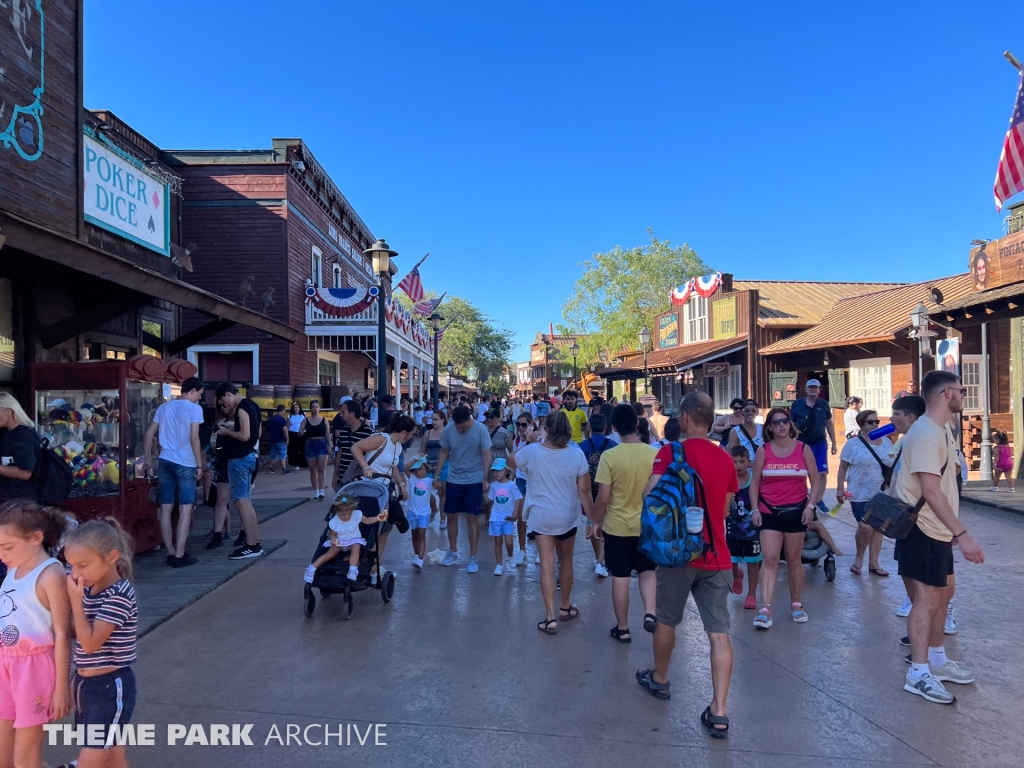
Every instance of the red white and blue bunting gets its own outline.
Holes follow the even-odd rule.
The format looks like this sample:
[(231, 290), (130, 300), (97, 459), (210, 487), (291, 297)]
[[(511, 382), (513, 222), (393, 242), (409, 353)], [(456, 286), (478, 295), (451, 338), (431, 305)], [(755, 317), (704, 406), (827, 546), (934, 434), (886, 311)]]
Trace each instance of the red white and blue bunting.
[(385, 315), (387, 322), (391, 323), (400, 331), (409, 335), (416, 344), (425, 349), (432, 350), (432, 333), (427, 330), (425, 326), (414, 319), (413, 314), (394, 303), (389, 296), (385, 301)]
[(379, 293), (379, 289), (375, 285), (368, 288), (341, 288), (319, 289), (312, 285), (307, 285), (305, 290), (306, 302), (314, 306), (326, 314), (335, 317), (349, 317), (367, 309), (371, 306)]
[(722, 283), (722, 272), (716, 272), (710, 275), (692, 278), (684, 284), (673, 289), (671, 293), (671, 300), (674, 305), (685, 305), (689, 300), (694, 292), (705, 299), (712, 296)]
[(693, 290), (693, 281), (692, 279), (673, 289), (671, 295), (671, 300), (674, 305), (684, 305), (688, 302)]

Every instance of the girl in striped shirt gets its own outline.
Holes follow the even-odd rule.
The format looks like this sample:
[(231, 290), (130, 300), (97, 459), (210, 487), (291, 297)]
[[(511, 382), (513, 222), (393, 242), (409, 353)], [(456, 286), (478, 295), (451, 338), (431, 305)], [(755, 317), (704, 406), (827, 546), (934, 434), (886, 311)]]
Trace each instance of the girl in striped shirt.
[(112, 744), (113, 726), (123, 726), (130, 722), (136, 699), (135, 677), (130, 665), (136, 661), (137, 626), (137, 606), (135, 594), (130, 582), (132, 541), (113, 517), (86, 523), (67, 534), (63, 556), (73, 572), (67, 578), (76, 638), (74, 649), (75, 675), (72, 684), (76, 725), (101, 726), (105, 746), (86, 746), (80, 755), (78, 763), (96, 767), (103, 766), (118, 767), (126, 765), (123, 746)]

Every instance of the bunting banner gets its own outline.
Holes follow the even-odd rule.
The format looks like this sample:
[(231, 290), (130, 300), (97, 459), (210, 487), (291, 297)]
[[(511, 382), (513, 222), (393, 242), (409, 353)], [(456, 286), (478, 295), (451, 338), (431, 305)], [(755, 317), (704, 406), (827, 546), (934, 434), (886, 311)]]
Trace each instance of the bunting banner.
[(671, 296), (671, 300), (674, 305), (684, 305), (688, 302), (693, 290), (694, 281), (692, 279), (672, 290)]
[(714, 294), (720, 286), (722, 282), (722, 272), (717, 272), (711, 275), (697, 277), (693, 278), (694, 289), (700, 297), (707, 298)]
[(367, 309), (371, 306), (378, 295), (379, 289), (375, 286), (367, 288), (341, 288), (319, 289), (312, 285), (307, 285), (305, 291), (306, 303), (312, 305), (326, 314), (335, 317), (349, 317)]

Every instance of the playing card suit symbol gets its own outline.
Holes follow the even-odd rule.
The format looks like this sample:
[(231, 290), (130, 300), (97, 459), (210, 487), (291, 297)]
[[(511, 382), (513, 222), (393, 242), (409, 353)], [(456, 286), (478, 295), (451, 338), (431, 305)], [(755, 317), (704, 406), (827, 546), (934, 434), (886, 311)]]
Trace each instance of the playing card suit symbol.
[(154, 233), (156, 228), (154, 220), (152, 216), (150, 216), (149, 219), (148, 224), (148, 228), (151, 233)]
[(154, 191), (152, 198), (153, 204), (155, 209), (158, 209), (160, 200), (158, 193)]

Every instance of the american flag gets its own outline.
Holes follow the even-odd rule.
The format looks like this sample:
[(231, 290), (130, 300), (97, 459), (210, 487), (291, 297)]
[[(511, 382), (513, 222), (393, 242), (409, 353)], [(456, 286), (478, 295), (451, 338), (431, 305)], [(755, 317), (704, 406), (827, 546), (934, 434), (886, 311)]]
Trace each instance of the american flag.
[(414, 305), (414, 310), (415, 314), (424, 317), (430, 316), (440, 304), (446, 294), (446, 293), (436, 299), (426, 299)]
[(996, 207), (999, 211), (1007, 199), (1024, 190), (1024, 70), (1019, 74), (1017, 94), (1013, 112), (1001, 153), (994, 186), (994, 195)]
[(436, 341), (439, 345), (444, 335), (449, 326), (455, 321), (453, 320), (448, 322), (445, 326), (437, 331), (436, 337)]
[(419, 271), (419, 267), (425, 260), (429, 254), (427, 254), (416, 264), (398, 284), (397, 288), (403, 290), (414, 303), (420, 302), (424, 299), (425, 293)]

